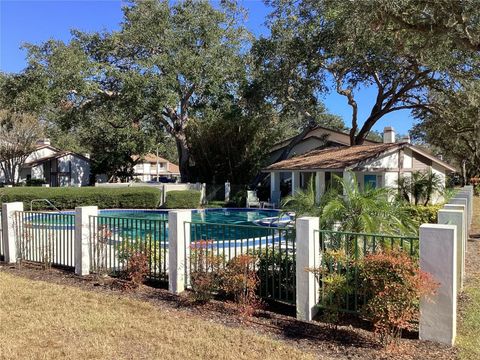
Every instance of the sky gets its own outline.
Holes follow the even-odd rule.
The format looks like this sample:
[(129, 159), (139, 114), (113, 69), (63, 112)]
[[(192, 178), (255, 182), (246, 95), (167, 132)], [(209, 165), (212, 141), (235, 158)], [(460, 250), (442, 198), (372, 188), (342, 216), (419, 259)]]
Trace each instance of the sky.
[[(70, 29), (77, 29), (87, 31), (115, 30), (119, 28), (119, 24), (122, 19), (122, 0), (0, 0), (0, 71), (7, 72), (20, 72), (26, 65), (26, 52), (20, 48), (23, 43), (32, 43), (37, 44), (52, 38), (65, 41), (70, 40)], [(264, 23), (270, 9), (260, 0), (239, 0), (240, 4), (247, 9), (249, 14), (246, 25), (256, 36), (267, 35), (268, 31)], [(397, 111), (384, 117), (375, 125), (374, 129), (381, 132), (385, 126), (393, 126), (399, 134), (406, 134), (413, 124), (413, 120), (408, 111)], [(342, 116), (348, 127), (351, 117), (351, 110), (344, 97), (334, 92), (324, 95), (323, 100), (329, 112)], [(374, 89), (362, 88), (357, 91), (356, 98), (359, 105), (359, 119), (365, 119), (368, 115), (375, 98)]]

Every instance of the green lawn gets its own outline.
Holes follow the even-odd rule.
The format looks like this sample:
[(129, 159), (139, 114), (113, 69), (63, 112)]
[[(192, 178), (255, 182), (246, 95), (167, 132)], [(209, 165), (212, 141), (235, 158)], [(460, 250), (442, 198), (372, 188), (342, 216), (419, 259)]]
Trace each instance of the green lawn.
[[(476, 243), (469, 243), (467, 256), (467, 260), (471, 260), (467, 264), (467, 281), (465, 285), (465, 293), (467, 301), (461, 308), (461, 315), (458, 328), (457, 345), (459, 349), (459, 358), (465, 360), (476, 360), (480, 359), (480, 262), (480, 246)], [(476, 234), (480, 234), (480, 198), (476, 196), (474, 204), (474, 215), (472, 227), (472, 233)]]

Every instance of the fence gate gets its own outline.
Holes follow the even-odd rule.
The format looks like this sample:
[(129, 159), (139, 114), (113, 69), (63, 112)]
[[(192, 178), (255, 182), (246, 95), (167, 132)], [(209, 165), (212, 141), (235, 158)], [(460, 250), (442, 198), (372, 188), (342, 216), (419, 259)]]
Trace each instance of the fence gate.
[[(378, 234), (358, 233), (321, 230), (315, 232), (315, 241), (319, 241), (320, 257), (320, 264), (316, 274), (320, 287), (320, 298), (319, 303), (320, 307), (326, 308), (334, 306), (341, 312), (358, 313), (367, 300), (365, 293), (361, 287), (358, 261), (368, 254), (373, 254), (383, 250), (398, 249), (402, 249), (408, 253), (411, 257), (418, 258), (419, 254), (419, 238), (415, 237)], [(338, 285), (343, 282), (347, 289), (339, 297), (344, 299), (339, 303), (333, 304), (333, 296), (327, 289), (328, 285), (336, 281)]]
[(17, 260), (20, 262), (35, 263), (47, 267), (53, 266), (65, 268), (69, 270), (74, 270), (74, 224), (75, 218), (73, 214), (24, 211), (15, 212), (15, 218), (14, 225), (16, 234), (17, 248)]

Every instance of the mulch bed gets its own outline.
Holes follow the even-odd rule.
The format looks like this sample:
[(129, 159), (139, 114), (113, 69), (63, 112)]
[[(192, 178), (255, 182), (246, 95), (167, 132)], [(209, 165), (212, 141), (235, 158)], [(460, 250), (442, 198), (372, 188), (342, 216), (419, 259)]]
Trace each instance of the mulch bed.
[(181, 311), (203, 319), (210, 322), (220, 323), (226, 326), (248, 329), (257, 333), (276, 338), (300, 349), (317, 354), (320, 359), (407, 359), (432, 359), (439, 360), (456, 358), (456, 349), (430, 342), (416, 340), (417, 334), (406, 334), (406, 338), (402, 339), (395, 350), (386, 350), (381, 347), (370, 330), (368, 324), (356, 319), (350, 319), (350, 323), (345, 323), (335, 329), (330, 325), (320, 322), (310, 322), (298, 321), (294, 317), (267, 310), (258, 311), (256, 315), (250, 318), (241, 317), (233, 304), (214, 300), (206, 304), (200, 305), (192, 303), (187, 293), (177, 297), (164, 289), (147, 286), (143, 286), (132, 291), (124, 291), (117, 280), (110, 278), (99, 278), (95, 276), (79, 277), (71, 273), (55, 269), (47, 270), (40, 270), (24, 266), (20, 267), (0, 265), (0, 271), (4, 271), (17, 276), (69, 286), (79, 287), (85, 290), (111, 294), (118, 296), (124, 296), (152, 303), (158, 307), (160, 311)]

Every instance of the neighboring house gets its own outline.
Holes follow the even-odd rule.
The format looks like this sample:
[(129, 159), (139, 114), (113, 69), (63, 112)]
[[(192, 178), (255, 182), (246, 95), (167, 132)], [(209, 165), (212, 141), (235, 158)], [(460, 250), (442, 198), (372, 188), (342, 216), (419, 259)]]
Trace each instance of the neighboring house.
[[(287, 157), (288, 158), (295, 156), (302, 155), (310, 151), (339, 146), (350, 146), (350, 139), (349, 134), (336, 130), (320, 126), (317, 126), (306, 134), (301, 141), (292, 148)], [(272, 147), (269, 156), (269, 164), (275, 163), (286, 148), (287, 148), (294, 137), (291, 137), (275, 144)], [(365, 145), (376, 144), (379, 142), (368, 140), (365, 140)]]
[[(291, 192), (295, 193), (299, 188), (305, 188), (309, 181), (314, 181), (317, 200), (318, 202), (327, 188), (333, 184), (335, 175), (342, 177), (348, 181), (351, 173), (355, 173), (360, 187), (368, 186), (379, 187), (396, 188), (399, 177), (404, 176), (410, 176), (413, 171), (431, 171), (441, 177), (444, 185), (446, 178), (446, 173), (455, 172), (455, 168), (418, 147), (412, 145), (408, 142), (395, 142), (395, 131), (390, 127), (386, 127), (384, 133), (384, 142), (353, 146), (339, 146), (318, 150), (314, 150), (268, 166), (264, 171), (270, 173), (271, 187), (270, 195), (271, 201), (278, 204), (281, 196), (280, 189), (281, 180), (291, 182)], [(439, 201), (441, 197), (437, 196), (432, 202)]]
[(159, 181), (163, 178), (174, 180), (179, 178), (180, 174), (179, 167), (175, 164), (170, 162), (162, 157), (158, 157), (153, 154), (148, 154), (141, 157), (137, 156), (132, 157), (134, 161), (137, 161), (137, 163), (134, 167), (134, 178), (139, 180), (143, 182), (154, 181)]
[[(31, 179), (35, 179), (44, 180), (46, 184), (53, 187), (62, 186), (84, 186), (89, 185), (90, 175), (90, 161), (89, 157), (68, 151), (63, 151), (57, 148), (53, 147), (48, 139), (44, 139), (37, 142), (36, 148), (27, 158), (25, 163), (20, 170), (20, 182), (25, 182)], [(0, 169), (0, 182), (5, 183), (5, 174)]]

